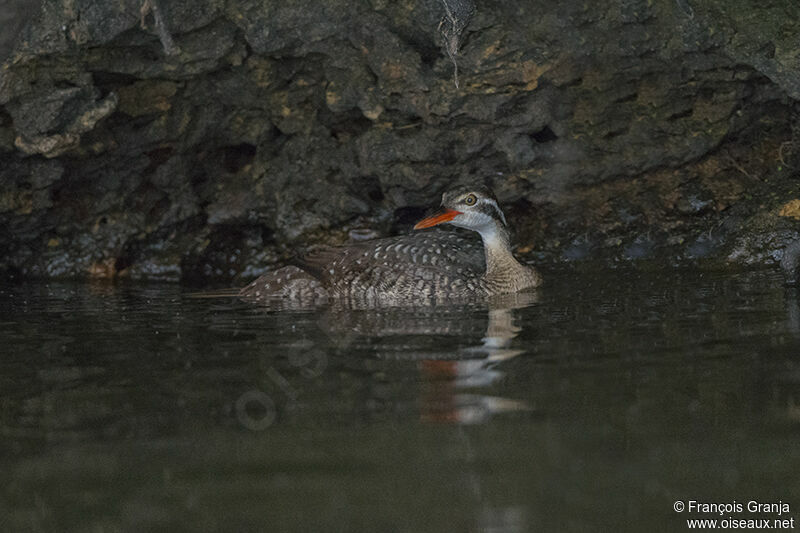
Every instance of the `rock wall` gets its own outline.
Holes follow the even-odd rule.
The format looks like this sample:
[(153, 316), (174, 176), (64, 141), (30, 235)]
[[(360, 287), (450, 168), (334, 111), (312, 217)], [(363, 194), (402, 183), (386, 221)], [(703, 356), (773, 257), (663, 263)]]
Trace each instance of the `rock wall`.
[[(478, 0), (468, 26), (458, 35), (458, 88), (448, 50), (447, 0), (119, 0), (44, 0), (20, 31), (0, 71), (0, 273), (24, 277), (135, 277), (207, 280), (252, 277), (297, 250), (322, 242), (342, 243), (355, 235), (386, 235), (403, 231), (454, 182), (479, 179), (494, 187), (516, 229), (520, 256), (541, 264), (583, 260), (769, 264), (780, 260), (784, 246), (798, 238), (800, 158), (800, 7), (795, 0), (629, 0), (537, 2)], [(0, 6), (0, 20), (13, 18), (13, 1)]]

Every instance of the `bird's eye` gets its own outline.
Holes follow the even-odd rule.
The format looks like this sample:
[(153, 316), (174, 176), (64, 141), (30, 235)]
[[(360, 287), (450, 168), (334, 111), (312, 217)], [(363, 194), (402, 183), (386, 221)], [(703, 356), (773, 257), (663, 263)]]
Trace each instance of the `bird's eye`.
[(473, 205), (477, 202), (477, 198), (474, 194), (470, 194), (464, 199), (464, 203), (468, 206), (472, 206)]

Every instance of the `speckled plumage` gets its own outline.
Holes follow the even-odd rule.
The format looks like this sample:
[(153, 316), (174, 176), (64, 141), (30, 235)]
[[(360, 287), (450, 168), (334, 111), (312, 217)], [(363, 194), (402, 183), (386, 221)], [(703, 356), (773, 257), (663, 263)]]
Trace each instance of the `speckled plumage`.
[[(516, 292), (537, 286), (540, 282), (539, 275), (530, 267), (520, 264), (511, 253), (505, 219), (490, 191), (480, 188), (454, 190), (444, 194), (442, 204), (449, 218), (440, 220), (433, 217), (426, 220), (429, 226), (445, 222), (477, 231), (483, 239), (483, 245), (459, 233), (435, 230), (408, 235), (362, 242), (340, 247), (328, 247), (317, 250), (296, 261), (296, 265), (284, 267), (260, 277), (241, 291), (241, 297), (258, 301), (286, 298), (294, 300), (315, 301), (333, 298), (359, 302), (390, 302), (491, 295)], [(463, 203), (471, 194), (474, 198), (471, 205)]]

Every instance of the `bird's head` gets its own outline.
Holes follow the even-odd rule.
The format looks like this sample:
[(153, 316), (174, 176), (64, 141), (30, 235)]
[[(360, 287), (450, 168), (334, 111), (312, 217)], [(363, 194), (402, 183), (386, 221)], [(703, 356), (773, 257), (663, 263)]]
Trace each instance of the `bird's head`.
[(498, 228), (506, 229), (507, 223), (494, 195), (490, 189), (482, 186), (453, 189), (443, 194), (440, 209), (417, 223), (413, 229), (422, 229), (445, 223), (483, 233), (494, 231)]

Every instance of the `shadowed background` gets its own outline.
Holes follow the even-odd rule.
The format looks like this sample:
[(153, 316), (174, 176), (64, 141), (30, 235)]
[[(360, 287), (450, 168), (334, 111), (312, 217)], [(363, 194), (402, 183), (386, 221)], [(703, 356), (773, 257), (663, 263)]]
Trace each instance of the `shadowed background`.
[(11, 277), (116, 277), (240, 281), (315, 243), (346, 243), (352, 229), (380, 236), (404, 231), (453, 182), (479, 178), (493, 186), (515, 230), (519, 256), (539, 264), (587, 260), (701, 261), (705, 264), (765, 265), (779, 261), (785, 246), (798, 238), (800, 146), (796, 124), (800, 86), (800, 9), (794, 0), (704, 0), (513, 2), (482, 0), (460, 38), (458, 89), (438, 25), (446, 13), (443, 1), (256, 1), (50, 0), (0, 3), (0, 52), (5, 58), (0, 83), (0, 271)]

